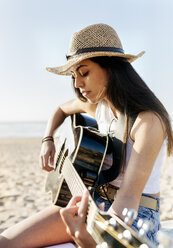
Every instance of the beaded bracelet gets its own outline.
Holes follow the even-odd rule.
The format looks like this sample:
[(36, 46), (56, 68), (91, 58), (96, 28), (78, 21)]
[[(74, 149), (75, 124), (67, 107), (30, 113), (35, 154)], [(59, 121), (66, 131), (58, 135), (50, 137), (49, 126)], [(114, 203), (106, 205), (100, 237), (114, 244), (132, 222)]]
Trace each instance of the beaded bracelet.
[(47, 141), (51, 141), (54, 142), (54, 138), (51, 136), (47, 136), (42, 139), (42, 143)]

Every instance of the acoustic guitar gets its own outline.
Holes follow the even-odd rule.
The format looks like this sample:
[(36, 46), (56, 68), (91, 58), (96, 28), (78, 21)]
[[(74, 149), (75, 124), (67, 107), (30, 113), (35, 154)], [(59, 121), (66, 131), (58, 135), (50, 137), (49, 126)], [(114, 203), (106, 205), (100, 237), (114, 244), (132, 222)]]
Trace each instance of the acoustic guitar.
[[(89, 119), (89, 123), (80, 115), (74, 115), (70, 117), (70, 126), (65, 125), (66, 136), (59, 140), (60, 146), (59, 150), (58, 150), (55, 162), (55, 169), (49, 173), (46, 184), (46, 191), (52, 191), (52, 196), (54, 204), (65, 207), (72, 196), (82, 195), (85, 189), (88, 188), (93, 187), (101, 170), (108, 146), (108, 137), (99, 133), (96, 129), (86, 127), (91, 124)], [(157, 248), (145, 236), (141, 236), (119, 218), (116, 216), (112, 216), (98, 209), (91, 195), (89, 198), (89, 203), (88, 212), (86, 220), (87, 225), (87, 229), (98, 245), (104, 244), (103, 247), (107, 247), (114, 248), (112, 247), (125, 248)], [(77, 124), (79, 120), (82, 121), (82, 126)]]

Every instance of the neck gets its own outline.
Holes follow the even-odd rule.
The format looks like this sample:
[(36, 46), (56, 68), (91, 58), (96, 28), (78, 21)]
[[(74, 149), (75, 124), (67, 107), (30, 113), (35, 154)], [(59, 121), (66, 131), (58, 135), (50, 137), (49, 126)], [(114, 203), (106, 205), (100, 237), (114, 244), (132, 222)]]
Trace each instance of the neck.
[(120, 114), (120, 113), (114, 106), (111, 101), (106, 98), (105, 100), (106, 100), (110, 107), (115, 117), (118, 118), (118, 117)]

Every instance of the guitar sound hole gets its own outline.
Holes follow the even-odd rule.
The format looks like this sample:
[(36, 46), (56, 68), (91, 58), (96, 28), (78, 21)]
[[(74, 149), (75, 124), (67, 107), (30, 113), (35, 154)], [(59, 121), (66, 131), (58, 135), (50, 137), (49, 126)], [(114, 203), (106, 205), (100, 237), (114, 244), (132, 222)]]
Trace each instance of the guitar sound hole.
[(61, 174), (62, 172), (62, 170), (65, 159), (68, 155), (68, 148), (65, 152), (60, 164), (59, 171)]

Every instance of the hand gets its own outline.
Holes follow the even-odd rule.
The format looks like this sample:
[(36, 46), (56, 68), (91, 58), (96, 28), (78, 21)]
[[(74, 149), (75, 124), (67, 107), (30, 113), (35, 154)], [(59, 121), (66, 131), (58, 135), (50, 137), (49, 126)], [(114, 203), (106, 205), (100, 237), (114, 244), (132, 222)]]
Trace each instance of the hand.
[[(91, 235), (87, 231), (85, 222), (88, 206), (88, 202), (89, 192), (87, 191), (83, 194), (82, 198), (81, 196), (73, 197), (68, 204), (66, 208), (60, 210), (61, 217), (64, 222), (66, 226), (67, 233), (71, 236), (77, 245), (82, 248), (86, 248), (90, 247), (91, 248), (95, 248), (96, 244), (94, 240)], [(80, 201), (80, 206), (79, 204)]]
[(40, 165), (43, 170), (50, 171), (54, 169), (53, 164), (54, 166), (54, 159), (55, 151), (55, 147), (54, 142), (50, 141), (47, 141), (43, 143), (42, 144), (40, 155)]

